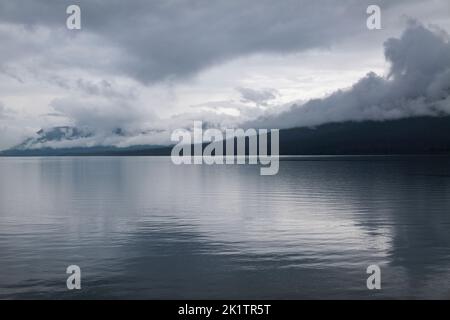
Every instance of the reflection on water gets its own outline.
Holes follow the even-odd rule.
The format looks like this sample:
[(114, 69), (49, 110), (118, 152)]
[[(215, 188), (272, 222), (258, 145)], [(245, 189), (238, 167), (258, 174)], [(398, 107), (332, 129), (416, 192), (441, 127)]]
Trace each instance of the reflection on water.
[[(289, 158), (281, 162), (279, 175), (260, 176), (258, 166), (176, 166), (166, 157), (91, 158), (0, 158), (0, 298), (271, 298), (450, 298), (450, 157), (369, 157)], [(382, 268), (382, 291), (373, 292), (366, 289), (366, 267), (376, 263)], [(82, 290), (75, 292), (66, 290), (66, 267), (73, 263), (82, 268)]]

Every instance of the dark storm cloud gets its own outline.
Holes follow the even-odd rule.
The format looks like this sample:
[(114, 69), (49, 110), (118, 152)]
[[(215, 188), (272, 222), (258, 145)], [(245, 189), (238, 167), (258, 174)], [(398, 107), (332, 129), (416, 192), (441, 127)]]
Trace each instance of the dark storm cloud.
[[(101, 68), (127, 75), (146, 83), (189, 76), (209, 66), (241, 56), (255, 53), (270, 52), (282, 53), (327, 46), (358, 33), (365, 32), (366, 7), (372, 2), (367, 0), (344, 0), (337, 2), (333, 0), (306, 1), (302, 0), (229, 0), (225, 1), (195, 0), (126, 1), (120, 0), (59, 1), (39, 0), (29, 1), (18, 0), (14, 1), (1, 1), (0, 6), (0, 21), (16, 25), (22, 25), (31, 32), (41, 26), (57, 29), (64, 29), (66, 16), (65, 9), (70, 4), (80, 4), (82, 11), (82, 31), (77, 31), (79, 35), (89, 33), (96, 37), (83, 44), (85, 50), (81, 55), (70, 54), (70, 59), (63, 59), (60, 52), (48, 54), (46, 47), (54, 47), (57, 41), (68, 41), (57, 37), (48, 37), (40, 43), (38, 39), (29, 44), (30, 49), (23, 43), (13, 51), (17, 54), (24, 55), (32, 49), (34, 54), (40, 53), (56, 63), (72, 67), (79, 66), (92, 69)], [(100, 47), (118, 51), (108, 56), (94, 58), (86, 52), (95, 52)], [(404, 2), (382, 0), (377, 2), (384, 10)], [(64, 30), (75, 42), (77, 32)], [(35, 49), (40, 44), (44, 46)]]
[(409, 26), (400, 38), (390, 38), (385, 43), (385, 56), (390, 65), (390, 71), (387, 78), (379, 76), (372, 72), (368, 74), (347, 90), (340, 90), (323, 99), (314, 99), (300, 106), (293, 105), (289, 111), (253, 122), (249, 125), (281, 128), (303, 126), (312, 126), (330, 122), (395, 119), (416, 116), (450, 114), (450, 47), (448, 34), (436, 28), (427, 28), (417, 22), (411, 21)]

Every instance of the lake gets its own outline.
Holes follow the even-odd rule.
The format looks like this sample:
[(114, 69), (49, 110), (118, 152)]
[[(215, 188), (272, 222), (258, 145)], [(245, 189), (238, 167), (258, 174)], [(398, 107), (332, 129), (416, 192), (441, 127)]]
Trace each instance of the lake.
[[(169, 157), (112, 157), (0, 158), (0, 298), (52, 299), (319, 299), (450, 298), (450, 157), (394, 156), (390, 157), (306, 157), (282, 158), (277, 176), (261, 176), (258, 165), (173, 165)], [(66, 286), (66, 267), (77, 264), (82, 271), (81, 290), (69, 291)], [(366, 268), (374, 263), (381, 268), (381, 290), (368, 290)]]

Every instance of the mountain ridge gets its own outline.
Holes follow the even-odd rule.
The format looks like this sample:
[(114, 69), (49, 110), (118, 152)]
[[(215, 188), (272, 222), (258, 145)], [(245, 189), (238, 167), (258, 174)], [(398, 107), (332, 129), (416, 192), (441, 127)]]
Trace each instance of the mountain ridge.
[[(443, 116), (439, 117), (420, 117), (383, 121), (377, 121), (345, 122), (324, 124), (314, 127), (305, 127), (280, 130), (280, 155), (354, 155), (426, 154), (450, 154), (450, 116)], [(172, 146), (149, 145), (137, 145), (129, 147), (101, 146), (66, 148), (46, 148), (30, 149), (17, 147), (0, 152), (0, 156), (165, 156), (170, 155)], [(63, 128), (68, 139), (78, 136), (84, 136), (89, 137), (90, 132), (70, 130), (65, 127), (56, 127)], [(56, 135), (56, 139), (64, 137)], [(23, 146), (25, 142), (19, 145)]]

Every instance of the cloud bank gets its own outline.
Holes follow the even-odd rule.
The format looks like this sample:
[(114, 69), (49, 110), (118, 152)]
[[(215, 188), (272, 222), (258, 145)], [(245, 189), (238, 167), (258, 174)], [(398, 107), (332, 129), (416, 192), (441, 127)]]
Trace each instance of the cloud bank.
[(283, 128), (306, 126), (313, 126), (333, 122), (373, 120), (379, 121), (412, 117), (417, 116), (437, 116), (450, 114), (450, 46), (448, 34), (436, 27), (426, 27), (415, 21), (410, 21), (409, 25), (400, 38), (391, 38), (384, 42), (384, 52), (386, 60), (391, 64), (388, 74), (384, 77), (371, 72), (348, 89), (340, 90), (323, 99), (310, 100), (302, 105), (292, 105), (290, 109), (277, 115), (267, 115), (257, 120), (247, 123), (248, 126)]
[[(6, 62), (22, 61), (26, 62), (33, 56), (33, 64), (37, 60), (53, 70), (69, 65), (73, 68), (81, 68), (95, 72), (122, 74), (147, 84), (168, 79), (183, 79), (211, 66), (245, 55), (257, 53), (288, 53), (314, 48), (323, 48), (359, 33), (365, 28), (365, 11), (371, 0), (342, 0), (338, 2), (331, 0), (285, 0), (281, 2), (270, 0), (238, 0), (216, 1), (194, 0), (135, 0), (131, 1), (115, 0), (80, 0), (75, 2), (80, 5), (82, 12), (82, 31), (75, 35), (65, 29), (65, 9), (75, 1), (69, 0), (54, 1), (42, 0), (17, 0), (0, 2), (0, 16), (5, 32), (0, 35), (14, 45), (0, 54), (0, 66)], [(378, 4), (387, 10), (405, 3), (418, 2), (417, 0), (379, 0)], [(86, 49), (80, 51), (81, 45)], [(18, 39), (12, 42), (11, 37)]]

